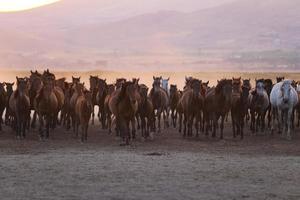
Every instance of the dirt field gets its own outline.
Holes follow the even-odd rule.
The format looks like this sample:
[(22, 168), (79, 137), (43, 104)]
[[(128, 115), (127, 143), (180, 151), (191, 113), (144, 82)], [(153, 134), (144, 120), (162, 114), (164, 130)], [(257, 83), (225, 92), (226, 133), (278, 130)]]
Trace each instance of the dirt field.
[(277, 135), (251, 135), (248, 131), (244, 140), (232, 139), (230, 128), (226, 128), (225, 140), (207, 138), (203, 135), (198, 139), (193, 138), (185, 139), (173, 128), (165, 130), (152, 141), (143, 141), (139, 138), (129, 147), (121, 147), (117, 138), (100, 129), (98, 125), (90, 127), (88, 143), (82, 144), (71, 133), (59, 128), (52, 132), (50, 140), (46, 142), (39, 142), (36, 131), (32, 131), (25, 141), (16, 141), (10, 128), (6, 128), (0, 135), (0, 193), (1, 199), (56, 199), (84, 199), (88, 200), (99, 199), (200, 199), (300, 199), (300, 134), (295, 134), (292, 141), (283, 140)]

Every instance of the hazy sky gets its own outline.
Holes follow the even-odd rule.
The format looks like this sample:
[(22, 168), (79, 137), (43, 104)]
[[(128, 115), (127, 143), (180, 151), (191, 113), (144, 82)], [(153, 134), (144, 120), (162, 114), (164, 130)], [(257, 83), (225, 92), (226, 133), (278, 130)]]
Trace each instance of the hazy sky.
[[(118, 8), (127, 9), (131, 11), (135, 8), (137, 13), (145, 11), (149, 12), (157, 10), (172, 10), (185, 11), (187, 12), (200, 9), (205, 8), (216, 6), (228, 2), (235, 0), (87, 0), (89, 1), (83, 0), (62, 0), (66, 2), (68, 1), (76, 5), (78, 2), (81, 6), (83, 2), (87, 7), (91, 2), (91, 5), (98, 5), (103, 6), (103, 9), (114, 10), (118, 10)], [(40, 6), (44, 4), (48, 4), (60, 0), (0, 0), (0, 11), (14, 11), (27, 9)]]

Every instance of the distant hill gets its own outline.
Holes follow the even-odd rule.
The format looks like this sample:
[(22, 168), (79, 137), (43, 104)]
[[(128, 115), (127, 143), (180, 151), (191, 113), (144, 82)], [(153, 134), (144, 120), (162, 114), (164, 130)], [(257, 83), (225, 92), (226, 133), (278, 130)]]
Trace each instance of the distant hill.
[[(100, 5), (97, 0), (90, 0), (88, 7), (85, 0), (67, 0), (59, 3), (28, 11), (16, 13), (0, 13), (0, 23), (4, 29), (0, 34), (0, 55), (4, 58), (0, 63), (0, 67), (15, 66), (49, 65), (58, 67), (71, 66), (81, 69), (83, 65), (88, 68), (96, 68), (100, 67), (112, 69), (119, 69), (120, 65), (129, 65), (133, 59), (136, 66), (141, 65), (149, 66), (156, 65), (163, 67), (169, 64), (180, 63), (190, 59), (190, 53), (210, 51), (218, 51), (216, 60), (224, 58), (218, 52), (255, 51), (271, 51), (279, 49), (290, 50), (300, 50), (300, 1), (294, 0), (241, 0), (215, 7), (190, 13), (184, 13), (173, 11), (162, 11), (140, 15), (120, 20), (122, 15), (109, 18), (105, 18), (97, 11)], [(81, 10), (74, 11), (74, 7), (82, 6)], [(191, 62), (198, 58), (193, 57)]]

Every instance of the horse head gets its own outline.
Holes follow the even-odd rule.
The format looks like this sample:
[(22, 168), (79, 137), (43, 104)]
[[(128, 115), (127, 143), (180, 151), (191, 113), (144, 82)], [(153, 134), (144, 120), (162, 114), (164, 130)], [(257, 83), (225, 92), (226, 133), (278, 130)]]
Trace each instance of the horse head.
[(289, 102), (291, 94), (291, 87), (292, 89), (291, 83), (293, 83), (289, 80), (284, 80), (282, 85), (281, 88), (282, 95), (283, 101), (283, 103), (287, 104)]
[(17, 88), (18, 94), (19, 96), (23, 96), (28, 94), (29, 82), (28, 78), (24, 77), (26, 78), (22, 78), (16, 77), (17, 81)]
[(73, 77), (72, 75), (72, 82), (74, 85), (78, 83), (80, 83), (80, 81), (81, 77)]
[(224, 100), (224, 103), (227, 105), (231, 105), (232, 99), (232, 80), (227, 79), (223, 79), (219, 81), (218, 82), (218, 83), (215, 90), (216, 91), (216, 95), (221, 95)]
[(90, 89), (92, 93), (93, 91), (93, 90), (97, 89), (99, 79), (98, 76), (90, 76), (89, 80), (90, 82)]
[(162, 78), (161, 76), (159, 77), (157, 77), (153, 76), (153, 86), (154, 92), (158, 91), (159, 90), (161, 86), (161, 82)]
[(278, 83), (284, 80), (286, 78), (282, 76), (283, 77), (276, 77), (276, 79), (277, 83)]

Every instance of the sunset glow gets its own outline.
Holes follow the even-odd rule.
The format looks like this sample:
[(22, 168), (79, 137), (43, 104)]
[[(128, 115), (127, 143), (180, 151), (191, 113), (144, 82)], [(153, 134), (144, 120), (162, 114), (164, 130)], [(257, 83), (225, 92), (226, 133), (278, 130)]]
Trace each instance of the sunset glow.
[(53, 3), (58, 1), (60, 0), (0, 0), (0, 12), (9, 12), (25, 10), (34, 8), (42, 6)]

